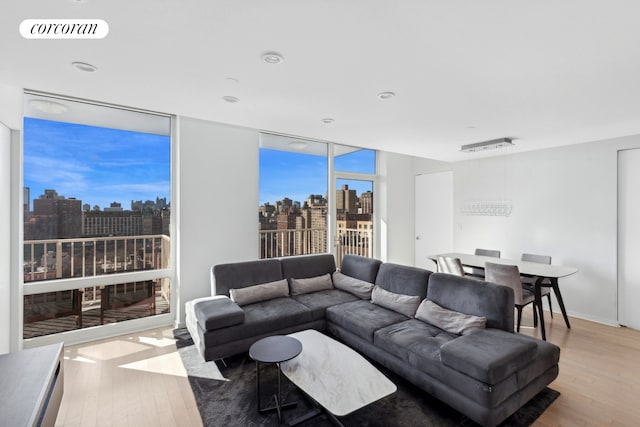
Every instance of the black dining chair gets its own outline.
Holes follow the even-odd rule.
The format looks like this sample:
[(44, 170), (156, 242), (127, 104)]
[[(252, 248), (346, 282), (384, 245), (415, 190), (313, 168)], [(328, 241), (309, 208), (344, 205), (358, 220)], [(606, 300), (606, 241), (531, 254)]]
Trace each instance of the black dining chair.
[[(476, 248), (474, 254), (477, 255), (492, 257), (496, 258), (500, 258), (501, 254), (499, 250), (495, 250), (487, 249)], [(480, 268), (470, 268), (469, 272), (467, 275), (479, 278), (484, 278), (485, 274), (484, 270)]]
[(537, 318), (538, 314), (536, 310), (535, 298), (533, 292), (523, 287), (519, 270), (517, 266), (511, 265), (498, 264), (487, 262), (485, 264), (485, 280), (491, 282), (501, 285), (511, 287), (514, 293), (514, 304), (517, 310), (517, 320), (516, 331), (520, 333), (520, 327), (523, 307), (531, 303), (533, 307), (534, 326), (537, 326)]
[[(521, 257), (522, 261), (532, 262), (544, 264), (551, 264), (551, 256), (543, 255), (539, 255), (523, 253)], [(552, 303), (551, 296), (551, 287), (552, 285), (550, 279), (546, 278), (541, 282), (541, 297), (547, 296), (549, 307), (550, 314), (553, 319)], [(534, 285), (536, 278), (523, 276), (521, 278), (524, 287), (530, 291), (534, 292)]]

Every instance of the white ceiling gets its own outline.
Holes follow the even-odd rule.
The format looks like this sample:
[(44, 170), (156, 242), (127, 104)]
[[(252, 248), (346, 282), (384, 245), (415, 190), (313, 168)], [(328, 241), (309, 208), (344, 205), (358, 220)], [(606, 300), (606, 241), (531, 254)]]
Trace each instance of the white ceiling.
[[(295, 135), (443, 160), (468, 159), (470, 155), (458, 152), (460, 145), (503, 137), (514, 137), (515, 152), (640, 133), (640, 1), (598, 0), (353, 0), (349, 1), (327, 0), (0, 0), (0, 85), (31, 89)], [(24, 18), (101, 18), (109, 24), (109, 35), (103, 40), (26, 40), (17, 31)], [(280, 52), (286, 60), (277, 66), (264, 63), (260, 56), (266, 51)], [(99, 68), (96, 73), (82, 73), (70, 66), (73, 61), (87, 62)], [(394, 91), (398, 96), (382, 101), (375, 96), (382, 91)], [(234, 105), (221, 100), (226, 94), (240, 99)], [(321, 123), (326, 116), (336, 119), (332, 124)]]

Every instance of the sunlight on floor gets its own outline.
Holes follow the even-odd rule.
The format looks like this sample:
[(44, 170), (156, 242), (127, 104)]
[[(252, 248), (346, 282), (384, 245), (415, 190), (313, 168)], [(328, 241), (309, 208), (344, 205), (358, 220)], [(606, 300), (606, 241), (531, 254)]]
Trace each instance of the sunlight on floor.
[(175, 339), (165, 337), (160, 339), (153, 337), (140, 336), (138, 339), (139, 342), (145, 344), (163, 348), (175, 345)]
[(103, 345), (102, 343), (93, 345), (81, 346), (77, 351), (78, 354), (91, 359), (105, 361), (131, 355), (140, 352), (146, 351), (149, 347), (146, 345), (121, 339), (121, 340), (114, 341), (112, 345), (108, 346)]
[(118, 366), (118, 368), (130, 369), (147, 372), (185, 377), (187, 376), (187, 374), (179, 354), (176, 351), (168, 354), (152, 357)]

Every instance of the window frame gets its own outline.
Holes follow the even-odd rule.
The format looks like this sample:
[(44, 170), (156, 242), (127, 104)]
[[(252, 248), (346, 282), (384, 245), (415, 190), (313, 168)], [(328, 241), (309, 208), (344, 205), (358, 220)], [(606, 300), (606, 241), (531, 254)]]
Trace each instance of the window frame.
[[(12, 199), (19, 202), (14, 204), (18, 212), (14, 211), (18, 224), (12, 237), (17, 259), (11, 262), (15, 270), (12, 274), (14, 284), (17, 283), (16, 297), (12, 301), (11, 331), (12, 329), (11, 345), (12, 349), (30, 348), (53, 343), (75, 344), (140, 330), (175, 324), (177, 303), (176, 276), (177, 244), (176, 233), (178, 216), (176, 159), (177, 161), (178, 129), (177, 117), (170, 114), (66, 96), (35, 91), (25, 90), (23, 96), (32, 95), (88, 104), (92, 106), (109, 108), (164, 117), (169, 119), (170, 181), (171, 219), (169, 225), (170, 234), (169, 241), (169, 264), (167, 268), (81, 277), (66, 278), (29, 282), (25, 282), (23, 273), (24, 255), (24, 214), (23, 210), (24, 200), (24, 126), (17, 139), (19, 149), (13, 155), (14, 164), (18, 165), (15, 178), (18, 185), (12, 185)], [(169, 312), (137, 319), (51, 334), (27, 339), (23, 338), (24, 330), (24, 296), (54, 291), (62, 291), (88, 287), (112, 285), (156, 279), (170, 279), (170, 295)]]

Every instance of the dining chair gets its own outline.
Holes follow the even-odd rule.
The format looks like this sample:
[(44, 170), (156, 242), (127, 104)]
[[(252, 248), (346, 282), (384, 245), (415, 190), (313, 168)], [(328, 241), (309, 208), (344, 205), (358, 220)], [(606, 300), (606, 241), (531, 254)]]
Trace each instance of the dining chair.
[[(539, 255), (523, 253), (521, 257), (522, 261), (532, 262), (544, 264), (551, 264), (551, 256), (543, 255)], [(543, 298), (546, 294), (548, 301), (550, 314), (553, 319), (552, 303), (551, 296), (551, 289), (552, 285), (550, 279), (546, 278), (541, 282), (541, 295)], [(534, 285), (536, 278), (523, 276), (522, 275), (521, 279), (525, 288), (530, 290), (534, 293)]]
[(536, 310), (535, 298), (533, 292), (523, 287), (519, 270), (517, 266), (513, 265), (506, 265), (487, 262), (485, 264), (485, 280), (491, 282), (501, 285), (511, 287), (514, 293), (514, 303), (518, 313), (517, 320), (516, 331), (520, 333), (520, 327), (523, 307), (529, 304), (533, 306), (534, 323), (537, 327), (537, 318), (538, 314)]
[(437, 256), (437, 262), (438, 272), (450, 274), (460, 276), (466, 276), (460, 259), (461, 258), (441, 256)]
[[(495, 250), (487, 249), (476, 248), (474, 254), (477, 255), (492, 257), (496, 258), (500, 258), (501, 254), (499, 250)], [(468, 275), (481, 278), (485, 278), (485, 273), (483, 269), (479, 268), (470, 268)]]

